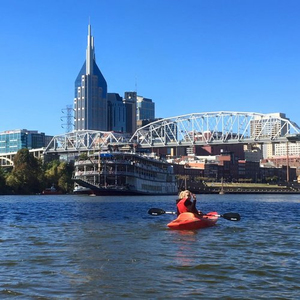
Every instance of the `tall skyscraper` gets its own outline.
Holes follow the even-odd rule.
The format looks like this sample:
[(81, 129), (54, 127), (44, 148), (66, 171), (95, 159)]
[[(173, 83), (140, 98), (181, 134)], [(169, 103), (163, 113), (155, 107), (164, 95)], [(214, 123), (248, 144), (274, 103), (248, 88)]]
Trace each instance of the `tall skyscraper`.
[(88, 27), (88, 35), (87, 42), (86, 59), (76, 79), (75, 84), (74, 113), (75, 130), (96, 130), (105, 131), (108, 129), (107, 118), (107, 84), (105, 79), (97, 65), (95, 58), (94, 39), (91, 33), (91, 24)]

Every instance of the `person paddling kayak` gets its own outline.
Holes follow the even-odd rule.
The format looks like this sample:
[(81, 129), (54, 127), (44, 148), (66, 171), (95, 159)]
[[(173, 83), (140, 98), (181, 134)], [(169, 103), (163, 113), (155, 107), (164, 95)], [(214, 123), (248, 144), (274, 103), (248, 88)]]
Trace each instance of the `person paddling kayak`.
[[(196, 215), (202, 216), (204, 214), (196, 208), (196, 196), (193, 194), (188, 190), (185, 190), (181, 192), (180, 191), (179, 198), (176, 202), (177, 208), (177, 216), (185, 212), (191, 212), (195, 214)], [(193, 198), (193, 201), (190, 199)]]

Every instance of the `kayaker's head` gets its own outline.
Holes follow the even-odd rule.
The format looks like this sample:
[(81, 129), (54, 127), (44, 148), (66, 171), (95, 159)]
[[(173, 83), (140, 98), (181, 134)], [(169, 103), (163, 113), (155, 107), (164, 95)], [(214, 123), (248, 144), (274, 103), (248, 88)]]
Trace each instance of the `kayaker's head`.
[(190, 191), (188, 190), (183, 190), (185, 191), (181, 191), (179, 195), (179, 199), (183, 199), (186, 198), (191, 199), (192, 195)]

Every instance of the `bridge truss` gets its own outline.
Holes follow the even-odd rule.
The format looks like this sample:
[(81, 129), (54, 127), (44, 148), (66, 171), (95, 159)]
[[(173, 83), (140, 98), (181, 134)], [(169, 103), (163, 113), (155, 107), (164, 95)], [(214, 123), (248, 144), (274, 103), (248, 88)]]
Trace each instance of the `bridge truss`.
[(129, 142), (130, 136), (125, 134), (103, 131), (84, 130), (82, 131), (75, 131), (68, 133), (60, 135), (54, 136), (46, 148), (44, 153), (54, 153), (61, 152), (59, 153), (68, 152), (74, 152), (92, 150), (96, 150), (100, 149), (109, 145), (117, 145), (126, 144)]
[(205, 113), (196, 113), (158, 120), (139, 129), (135, 132), (131, 139), (143, 147), (183, 145), (201, 145), (230, 143), (228, 144), (243, 143), (276, 142), (286, 141), (286, 137), (292, 135), (300, 133), (300, 129), (298, 125), (286, 118), (281, 117), (280, 114), (267, 114), (236, 112), (209, 112)]
[(286, 142), (288, 137), (300, 134), (300, 129), (297, 124), (282, 116), (282, 114), (262, 114), (251, 112), (223, 112), (218, 112), (196, 113), (161, 119), (146, 125), (138, 129), (131, 137), (125, 134), (105, 131), (94, 131), (90, 130), (82, 131), (75, 131), (54, 137), (46, 148), (44, 153), (59, 152), (74, 152), (100, 149), (108, 146), (132, 144), (142, 148), (157, 147), (187, 146), (196, 145), (206, 145), (248, 143), (257, 143)]

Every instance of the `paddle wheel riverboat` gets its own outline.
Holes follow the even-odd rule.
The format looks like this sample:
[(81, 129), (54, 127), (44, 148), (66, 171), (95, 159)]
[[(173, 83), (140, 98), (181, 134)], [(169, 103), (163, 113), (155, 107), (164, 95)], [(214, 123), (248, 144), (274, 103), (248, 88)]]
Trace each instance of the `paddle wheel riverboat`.
[(75, 172), (73, 178), (77, 186), (75, 191), (81, 190), (78, 186), (87, 188), (88, 193), (99, 195), (168, 195), (177, 194), (178, 190), (177, 181), (174, 174), (172, 165), (152, 154), (115, 151), (117, 152), (99, 152), (91, 154), (84, 158), (78, 159), (75, 163)]

